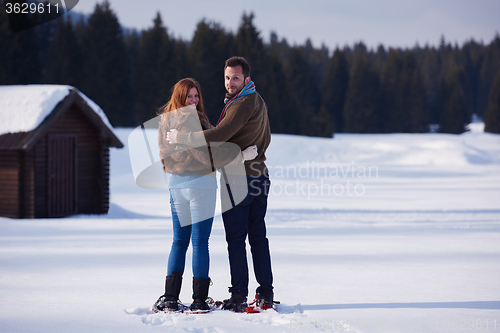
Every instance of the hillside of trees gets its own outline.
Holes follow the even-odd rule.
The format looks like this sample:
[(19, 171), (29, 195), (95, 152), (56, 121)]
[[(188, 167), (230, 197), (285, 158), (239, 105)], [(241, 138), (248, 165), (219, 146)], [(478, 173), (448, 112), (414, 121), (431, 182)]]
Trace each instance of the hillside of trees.
[(410, 49), (384, 48), (368, 49), (362, 42), (330, 50), (325, 46), (315, 49), (309, 39), (302, 45), (292, 45), (273, 32), (266, 43), (254, 23), (253, 13), (243, 13), (238, 30), (232, 33), (218, 23), (205, 19), (198, 23), (192, 40), (188, 41), (173, 37), (158, 12), (149, 29), (141, 31), (123, 29), (108, 2), (96, 5), (93, 13), (84, 20), (73, 21), (69, 15), (25, 31), (12, 33), (4, 12), (0, 14), (0, 84), (68, 84), (76, 87), (101, 106), (114, 126), (136, 126), (156, 116), (157, 109), (169, 99), (172, 87), (180, 78), (193, 77), (200, 83), (207, 113), (212, 123), (216, 122), (223, 107), (224, 94), (223, 69), (225, 60), (234, 55), (245, 56), (252, 67), (252, 77), (258, 91), (267, 102), (272, 132), (330, 137), (336, 132), (365, 133), (428, 132), (431, 124), (442, 133), (463, 133), (473, 114), (485, 119), (487, 131), (500, 133), (500, 38), (499, 34), (488, 44), (471, 40), (461, 46), (449, 44), (443, 36), (438, 47), (416, 45)]

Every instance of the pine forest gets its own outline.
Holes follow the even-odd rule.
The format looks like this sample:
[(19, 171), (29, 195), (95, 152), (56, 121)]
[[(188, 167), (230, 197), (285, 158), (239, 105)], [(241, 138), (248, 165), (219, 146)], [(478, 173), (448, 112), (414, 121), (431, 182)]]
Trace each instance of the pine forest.
[(409, 49), (387, 48), (383, 45), (371, 50), (361, 41), (350, 46), (337, 46), (333, 51), (325, 47), (315, 48), (309, 39), (302, 45), (291, 45), (274, 31), (265, 39), (254, 23), (254, 13), (242, 13), (239, 28), (233, 33), (218, 23), (205, 18), (200, 21), (191, 40), (175, 38), (159, 13), (153, 19), (149, 28), (142, 31), (124, 29), (107, 1), (97, 5), (91, 15), (75, 19), (68, 15), (22, 32), (12, 33), (7, 20), (0, 21), (0, 84), (68, 84), (76, 87), (103, 108), (113, 126), (137, 126), (156, 116), (158, 108), (168, 101), (174, 83), (185, 77), (195, 78), (201, 85), (205, 109), (212, 123), (216, 122), (222, 109), (225, 93), (223, 71), (225, 60), (234, 55), (245, 56), (252, 68), (251, 77), (268, 106), (272, 132), (313, 136), (331, 137), (336, 132), (359, 133), (419, 133), (433, 131), (461, 134), (474, 115), (484, 119), (486, 132), (500, 133), (500, 37), (498, 33), (492, 41), (467, 41), (463, 45), (451, 44), (442, 35), (438, 46), (415, 46)]

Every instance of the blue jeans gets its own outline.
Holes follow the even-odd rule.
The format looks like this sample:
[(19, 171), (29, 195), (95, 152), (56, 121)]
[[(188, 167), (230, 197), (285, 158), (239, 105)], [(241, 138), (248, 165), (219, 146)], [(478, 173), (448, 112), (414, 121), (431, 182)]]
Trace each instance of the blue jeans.
[(209, 279), (209, 253), (208, 242), (211, 232), (216, 201), (216, 189), (182, 188), (172, 188), (170, 191), (170, 201), (172, 214), (173, 228), (173, 240), (167, 267), (167, 275), (171, 275), (173, 271), (184, 273), (186, 253), (191, 239), (192, 240), (193, 252), (192, 264), (193, 276), (200, 279)]
[(256, 291), (259, 294), (266, 296), (272, 294), (273, 289), (272, 285), (273, 281), (269, 244), (266, 234), (266, 228), (264, 219), (267, 209), (267, 201), (270, 184), (269, 176), (263, 175), (259, 177), (247, 176), (248, 195), (243, 201), (233, 208), (228, 210), (223, 206), (223, 219), (228, 247), (229, 260), (232, 286), (228, 289), (230, 293), (248, 296), (248, 289), (249, 277), (246, 250), (246, 238), (248, 234), (253, 263), (255, 276), (259, 286)]

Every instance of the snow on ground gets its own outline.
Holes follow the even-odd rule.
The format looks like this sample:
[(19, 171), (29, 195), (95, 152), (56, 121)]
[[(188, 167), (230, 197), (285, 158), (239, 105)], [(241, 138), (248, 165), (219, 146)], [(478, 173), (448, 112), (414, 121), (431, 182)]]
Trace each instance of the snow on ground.
[[(272, 254), (276, 299), (281, 300), (280, 312), (250, 315), (219, 311), (204, 315), (151, 314), (150, 307), (163, 290), (165, 268), (172, 235), (167, 191), (139, 189), (134, 183), (127, 149), (111, 150), (111, 208), (108, 216), (77, 216), (63, 219), (19, 220), (0, 218), (0, 332), (351, 332), (494, 332), (500, 330), (500, 142), (500, 136), (474, 131), (460, 135), (426, 134), (356, 135), (340, 134), (330, 139), (274, 135), (267, 155), (272, 179), (267, 222)], [(212, 285), (210, 295), (218, 300), (228, 297), (229, 271), (222, 219), (216, 216), (210, 245)], [(191, 292), (191, 262), (189, 252), (181, 299), (190, 303)], [(124, 144), (131, 129), (117, 129), (117, 133)], [(250, 290), (257, 286), (251, 277)]]

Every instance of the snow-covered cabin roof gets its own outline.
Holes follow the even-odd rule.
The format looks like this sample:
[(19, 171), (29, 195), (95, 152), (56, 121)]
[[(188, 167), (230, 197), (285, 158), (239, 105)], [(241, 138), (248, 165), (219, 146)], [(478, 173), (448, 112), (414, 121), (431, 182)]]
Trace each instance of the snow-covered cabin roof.
[(114, 142), (113, 146), (122, 147), (108, 119), (102, 109), (94, 102), (74, 87), (67, 85), (49, 85), (34, 84), (30, 85), (20, 85), (0, 86), (0, 135), (31, 132), (38, 128), (57, 108), (60, 103), (69, 99), (73, 102), (84, 102), (86, 110), (92, 110), (106, 129), (112, 138)]
[(44, 85), (34, 84), (32, 85), (22, 85), (0, 86), (0, 135), (9, 133), (28, 132), (37, 128), (42, 122), (54, 109), (56, 105), (69, 95), (71, 90), (76, 91), (102, 120), (105, 125), (113, 132), (113, 129), (102, 109), (95, 103), (77, 89), (71, 86), (65, 85)]

